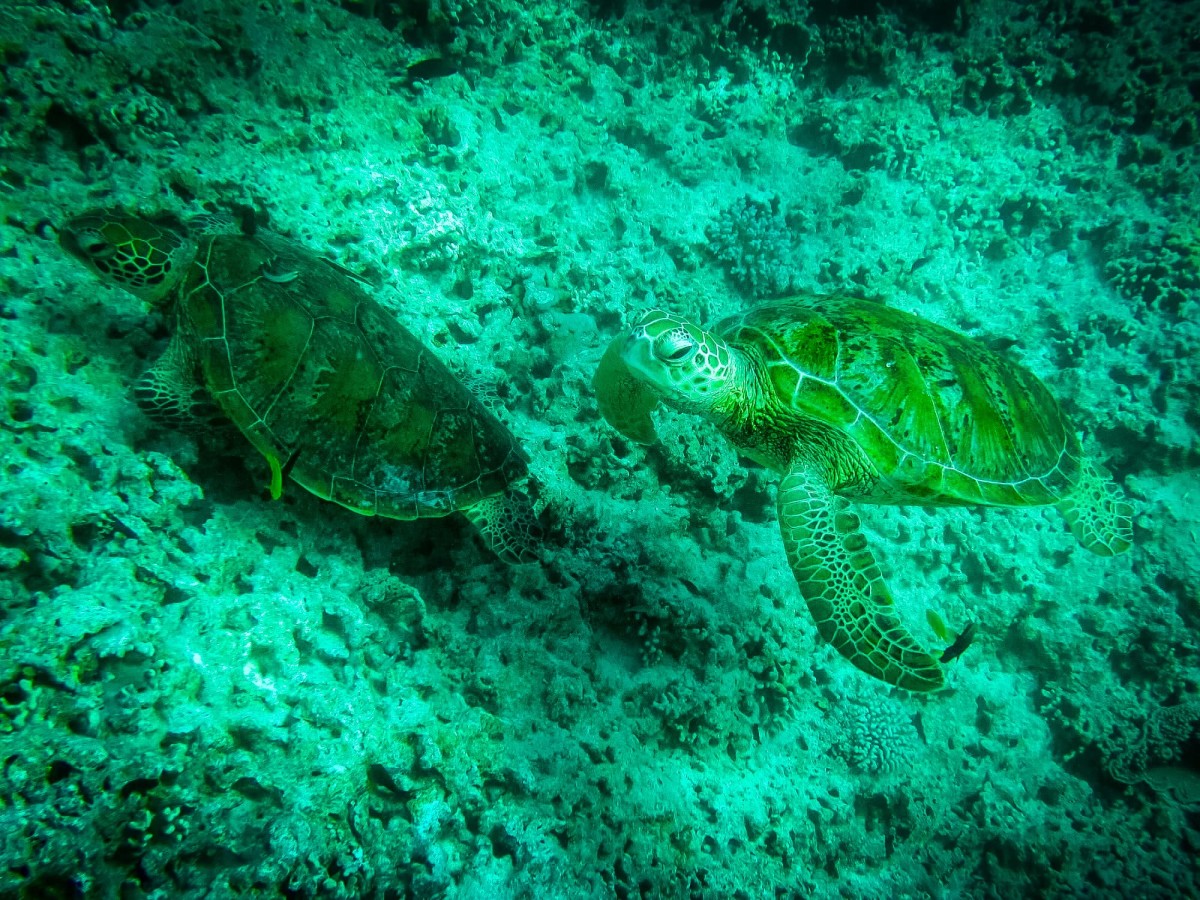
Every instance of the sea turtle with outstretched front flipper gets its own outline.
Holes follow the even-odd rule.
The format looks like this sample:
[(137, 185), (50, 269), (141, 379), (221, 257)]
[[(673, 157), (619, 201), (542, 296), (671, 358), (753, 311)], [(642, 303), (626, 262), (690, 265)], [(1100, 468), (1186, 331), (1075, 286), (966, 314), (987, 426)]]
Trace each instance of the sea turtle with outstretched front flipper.
[(217, 414), (233, 423), (270, 464), (272, 496), (278, 497), (287, 476), (314, 494), (363, 514), (410, 520), (464, 512), (500, 557), (511, 562), (532, 561), (538, 528), (528, 495), (520, 487), (527, 475), (527, 459), (511, 434), (418, 339), (401, 326), (352, 273), (291, 241), (262, 229), (247, 235), (220, 218), (201, 217), (186, 224), (103, 211), (77, 216), (60, 229), (61, 246), (104, 279), (154, 304), (171, 304), (172, 338), (162, 358), (144, 374), (135, 391), (140, 405), (158, 421), (196, 425)]
[(821, 635), (858, 668), (882, 680), (915, 691), (935, 690), (944, 684), (944, 666), (906, 631), (856, 516), (845, 508), (847, 500), (864, 503), (1020, 507), (1056, 505), (1083, 547), (1104, 557), (1123, 552), (1131, 546), (1131, 508), (1116, 485), (1084, 456), (1075, 428), (1039, 378), (978, 342), (923, 319), (873, 301), (836, 295), (795, 297), (766, 303), (721, 322), (710, 332), (662, 310), (649, 311), (605, 352), (594, 381), (601, 413), (623, 435), (642, 444), (656, 440), (651, 414), (659, 402), (709, 418), (743, 454), (782, 475), (777, 508), (788, 561)]

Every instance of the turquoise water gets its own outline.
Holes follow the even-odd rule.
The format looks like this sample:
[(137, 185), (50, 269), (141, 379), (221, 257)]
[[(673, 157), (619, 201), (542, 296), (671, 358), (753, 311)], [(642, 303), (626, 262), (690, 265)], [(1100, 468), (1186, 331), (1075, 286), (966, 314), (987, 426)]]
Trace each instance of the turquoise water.
[[(748, 3), (651, 5), (630, 3), (78, 2), (0, 8), (0, 329), (3, 333), (0, 505), (0, 897), (872, 898), (1168, 897), (1200, 895), (1200, 548), (1197, 544), (1200, 254), (1200, 13), (1193, 3)], [(1052, 508), (856, 506), (902, 620), (922, 647), (942, 648), (972, 622), (977, 634), (935, 694), (906, 693), (858, 671), (821, 639), (789, 569), (775, 508), (778, 475), (738, 454), (710, 423), (666, 407), (654, 413), (659, 444), (639, 447), (603, 421), (591, 380), (606, 347), (654, 306), (706, 325), (783, 295), (837, 291), (870, 297), (968, 335), (1038, 375), (1134, 505), (1132, 550), (1106, 560), (1083, 551)], [(543, 534), (537, 564), (505, 565), (462, 515), (409, 522), (359, 516), (284, 480), (281, 498), (270, 498), (271, 466), (232, 426), (167, 429), (139, 409), (134, 385), (163, 352), (175, 320), (165, 311), (104, 283), (63, 252), (56, 235), (69, 218), (95, 206), (174, 216), (229, 215), (244, 235), (272, 232), (360, 274), (377, 303), (448, 366), (525, 449)], [(282, 289), (300, 272), (263, 270)]]

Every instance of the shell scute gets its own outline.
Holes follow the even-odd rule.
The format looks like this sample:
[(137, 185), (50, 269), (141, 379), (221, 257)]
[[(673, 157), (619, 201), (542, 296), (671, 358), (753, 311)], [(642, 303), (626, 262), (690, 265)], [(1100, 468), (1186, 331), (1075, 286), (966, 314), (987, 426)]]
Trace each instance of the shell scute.
[(227, 415), (264, 455), (289, 466), (289, 474), (311, 492), (363, 513), (408, 518), (444, 514), (499, 493), (525, 473), (524, 457), (507, 430), (481, 405), (450, 371), (344, 270), (277, 236), (212, 235), (201, 240), (200, 251), (180, 294), (177, 325), (196, 355), (204, 381)]
[(940, 493), (960, 498), (964, 503), (980, 504), (988, 502), (984, 495), (983, 487), (978, 480), (951, 468), (943, 468), (940, 474)]
[(424, 345), (413, 337), (407, 340), (398, 340), (394, 334), (396, 326), (395, 315), (376, 302), (359, 303), (355, 310), (354, 319), (357, 326), (361, 331), (366, 345), (373, 347), (388, 347), (388, 352), (385, 359), (388, 368), (410, 373), (417, 373), (421, 365), (423, 357), (427, 357), (430, 353)]
[(780, 362), (822, 380), (832, 382), (836, 377), (840, 348), (838, 332), (832, 324), (815, 311), (798, 303), (767, 304), (725, 320), (716, 326), (716, 332), (735, 344), (754, 346), (768, 365)]
[(918, 462), (899, 445), (873, 420), (864, 416), (846, 428), (846, 432), (852, 437), (881, 471), (899, 471), (902, 461), (907, 458), (910, 469)]
[[(353, 457), (359, 434), (379, 392), (383, 370), (374, 353), (362, 345), (361, 336), (355, 328), (335, 319), (314, 320), (311, 339), (299, 348), (290, 372), (282, 366), (273, 369), (271, 379), (260, 372), (248, 373), (242, 393), (251, 393), (260, 403), (255, 405), (282, 445), (290, 447), (303, 443), (307, 448), (303, 458), (304, 468), (328, 470)], [(321, 427), (314, 429), (313, 422), (319, 422)]]
[[(837, 427), (856, 441), (882, 475), (896, 482), (911, 498), (966, 503), (985, 502), (1017, 506), (1054, 502), (1069, 490), (1078, 474), (1081, 454), (1077, 438), (1055, 400), (1037, 377), (969, 338), (902, 311), (871, 301), (841, 295), (830, 297), (801, 297), (767, 303), (722, 324), (732, 345), (750, 349), (768, 365), (769, 381), (784, 408)], [(794, 378), (785, 371), (790, 364), (798, 372)]]
[(794, 397), (799, 384), (801, 375), (795, 367), (785, 362), (776, 362), (768, 365), (768, 371), (772, 386), (776, 394), (780, 397)]
[(841, 391), (834, 386), (805, 376), (791, 395), (794, 409), (803, 409), (817, 415), (824, 421), (844, 427), (852, 426), (860, 417), (860, 412)]

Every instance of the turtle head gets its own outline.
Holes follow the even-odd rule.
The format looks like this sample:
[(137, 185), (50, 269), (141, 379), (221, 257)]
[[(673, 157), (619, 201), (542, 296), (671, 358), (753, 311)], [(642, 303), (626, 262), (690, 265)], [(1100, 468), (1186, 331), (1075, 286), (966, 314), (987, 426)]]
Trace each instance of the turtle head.
[(660, 310), (653, 310), (646, 313), (634, 327), (621, 352), (622, 359), (632, 373), (650, 386), (669, 403), (700, 411), (711, 410), (715, 402), (725, 394), (734, 374), (734, 356), (726, 342), (671, 314)]
[(180, 274), (194, 258), (195, 246), (182, 225), (168, 220), (152, 220), (118, 212), (94, 211), (72, 218), (59, 229), (59, 242), (65, 250), (102, 278), (151, 303), (160, 303), (165, 300), (178, 280)]

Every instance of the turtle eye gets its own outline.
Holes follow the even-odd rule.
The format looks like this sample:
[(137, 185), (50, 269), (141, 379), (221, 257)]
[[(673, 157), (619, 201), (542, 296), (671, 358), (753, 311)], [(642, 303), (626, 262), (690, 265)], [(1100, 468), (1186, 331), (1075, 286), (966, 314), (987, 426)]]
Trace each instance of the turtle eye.
[(690, 360), (697, 353), (697, 345), (684, 334), (671, 332), (660, 336), (655, 342), (654, 347), (655, 356), (662, 362), (672, 365), (680, 365)]

